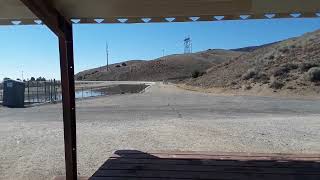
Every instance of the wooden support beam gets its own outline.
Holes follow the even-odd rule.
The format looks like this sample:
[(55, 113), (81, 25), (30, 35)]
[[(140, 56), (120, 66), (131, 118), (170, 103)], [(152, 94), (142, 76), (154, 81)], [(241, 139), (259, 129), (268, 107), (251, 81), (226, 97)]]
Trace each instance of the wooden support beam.
[(19, 0), (24, 3), (26, 7), (27, 7), (46, 25), (51, 31), (55, 33), (58, 37), (66, 35), (66, 31), (71, 30), (70, 28), (66, 28), (66, 26), (71, 26), (71, 24), (66, 20), (64, 16), (63, 16), (53, 7), (45, 0)]
[(45, 3), (49, 1), (41, 0), (20, 0), (57, 35), (59, 40), (60, 65), (61, 75), (62, 94), (63, 110), (64, 135), (65, 149), (65, 155), (66, 177), (67, 180), (77, 180), (77, 169), (76, 136), (76, 127), (75, 104), (75, 96), (74, 73), (74, 64), (73, 45), (73, 41), (72, 26), (60, 13), (47, 3)]
[(62, 94), (63, 104), (63, 114), (64, 130), (65, 152), (65, 156), (66, 174), (67, 180), (77, 180), (77, 168), (76, 145), (76, 126), (75, 103), (75, 96), (74, 73), (73, 47), (72, 32), (72, 28), (70, 33), (66, 34), (66, 38), (60, 37), (59, 38), (60, 63), (61, 75)]

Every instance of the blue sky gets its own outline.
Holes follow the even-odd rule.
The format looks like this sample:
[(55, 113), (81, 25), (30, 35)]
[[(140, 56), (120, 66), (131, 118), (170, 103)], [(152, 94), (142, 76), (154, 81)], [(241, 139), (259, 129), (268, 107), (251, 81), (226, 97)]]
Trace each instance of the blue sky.
[[(166, 55), (171, 54), (183, 53), (183, 39), (188, 36), (192, 37), (194, 51), (199, 51), (216, 48), (225, 49), (236, 48), (255, 45), (259, 45), (284, 39), (300, 35), (304, 33), (313, 31), (320, 28), (320, 18), (314, 18), (312, 19), (293, 19), (230, 21), (210, 22), (174, 23), (136, 24), (118, 24), (74, 25), (74, 34), (75, 68), (76, 72), (83, 70), (100, 66), (106, 64), (105, 44), (108, 40), (110, 55), (110, 63), (114, 63), (129, 60), (149, 60), (162, 56), (163, 48)], [(0, 58), (0, 80), (4, 77), (17, 78), (21, 78), (23, 70), (24, 78), (37, 77), (41, 76), (43, 77), (60, 79), (58, 47), (58, 41), (54, 34), (45, 26), (35, 25), (33, 26), (0, 26), (0, 47), (1, 51)]]

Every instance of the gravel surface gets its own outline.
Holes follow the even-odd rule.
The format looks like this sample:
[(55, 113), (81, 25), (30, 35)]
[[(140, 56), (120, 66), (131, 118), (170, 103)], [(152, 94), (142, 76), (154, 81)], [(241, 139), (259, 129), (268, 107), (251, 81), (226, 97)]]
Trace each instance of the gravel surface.
[[(306, 100), (240, 96), (218, 96), (179, 89), (171, 85), (157, 83), (149, 87), (143, 94), (118, 95), (100, 98), (77, 101), (78, 166), (80, 175), (91, 176), (113, 151), (121, 149), (131, 149), (143, 151), (164, 150), (181, 150), (239, 152), (288, 153), (320, 153), (320, 100)], [(0, 108), (0, 179), (49, 179), (55, 176), (64, 174), (64, 156), (62, 111), (61, 104), (53, 104), (21, 109)]]

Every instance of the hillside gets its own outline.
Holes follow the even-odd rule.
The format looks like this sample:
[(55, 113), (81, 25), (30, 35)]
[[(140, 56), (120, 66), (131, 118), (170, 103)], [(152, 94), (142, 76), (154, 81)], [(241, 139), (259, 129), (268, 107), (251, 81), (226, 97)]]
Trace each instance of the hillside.
[(245, 53), (225, 50), (208, 50), (203, 52), (188, 54), (180, 54), (167, 56), (157, 59), (149, 61), (140, 61), (142, 60), (129, 61), (110, 65), (108, 72), (106, 66), (88, 70), (79, 73), (75, 75), (76, 80), (100, 80), (123, 81), (151, 81), (174, 80), (183, 80), (191, 78), (192, 74), (196, 71), (200, 72), (204, 72), (215, 64), (219, 64), (233, 59)]
[(258, 49), (270, 46), (277, 43), (280, 43), (280, 41), (278, 42), (276, 42), (265, 44), (258, 46), (251, 46), (242, 48), (232, 49), (230, 50), (234, 51), (247, 52), (252, 52)]
[(231, 50), (220, 50), (214, 49), (196, 53), (172, 55), (149, 61), (128, 61), (123, 64), (112, 64), (107, 72), (106, 67), (102, 67), (81, 72), (76, 75), (76, 80), (115, 80), (120, 81), (124, 80), (145, 81), (156, 81), (169, 80), (189, 89), (207, 91), (218, 89), (222, 92), (229, 92), (237, 94), (242, 94), (271, 95), (275, 94), (286, 95), (298, 95), (305, 96), (310, 95), (312, 96), (320, 94), (320, 30), (287, 40), (258, 46), (254, 46)]
[(316, 94), (320, 93), (320, 69), (316, 67), (320, 67), (320, 30), (312, 33), (308, 33), (300, 37), (293, 38), (256, 49), (249, 53), (246, 53), (228, 62), (215, 65), (208, 69), (206, 74), (201, 77), (189, 80), (185, 83), (190, 86), (199, 87), (204, 89), (215, 88), (223, 88), (228, 90), (255, 92), (255, 93), (268, 94), (268, 92), (279, 92), (284, 91), (288, 93), (301, 95)]

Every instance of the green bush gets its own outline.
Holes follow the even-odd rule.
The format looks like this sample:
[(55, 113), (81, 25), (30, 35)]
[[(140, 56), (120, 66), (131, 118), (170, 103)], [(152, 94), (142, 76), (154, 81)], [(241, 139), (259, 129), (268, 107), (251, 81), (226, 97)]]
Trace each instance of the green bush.
[(273, 89), (281, 89), (284, 85), (284, 83), (280, 81), (276, 80), (275, 80), (273, 81), (272, 81), (269, 87)]
[(314, 63), (302, 63), (302, 65), (301, 63), (299, 67), (300, 71), (305, 72), (306, 72), (310, 69), (314, 67), (317, 67), (318, 65)]
[(274, 76), (282, 76), (290, 72), (290, 71), (298, 68), (298, 65), (297, 64), (293, 64), (289, 63), (290, 64), (285, 64), (277, 68), (276, 67), (273, 73)]
[(314, 82), (319, 81), (320, 81), (320, 67), (314, 67), (310, 69), (309, 70), (307, 73), (308, 78), (309, 80)]
[(197, 70), (195, 70), (192, 74), (192, 78), (197, 78), (202, 76), (206, 73), (205, 72), (201, 72)]
[(254, 77), (258, 74), (258, 71), (255, 69), (249, 69), (246, 73), (242, 75), (242, 79), (247, 80), (248, 80)]

